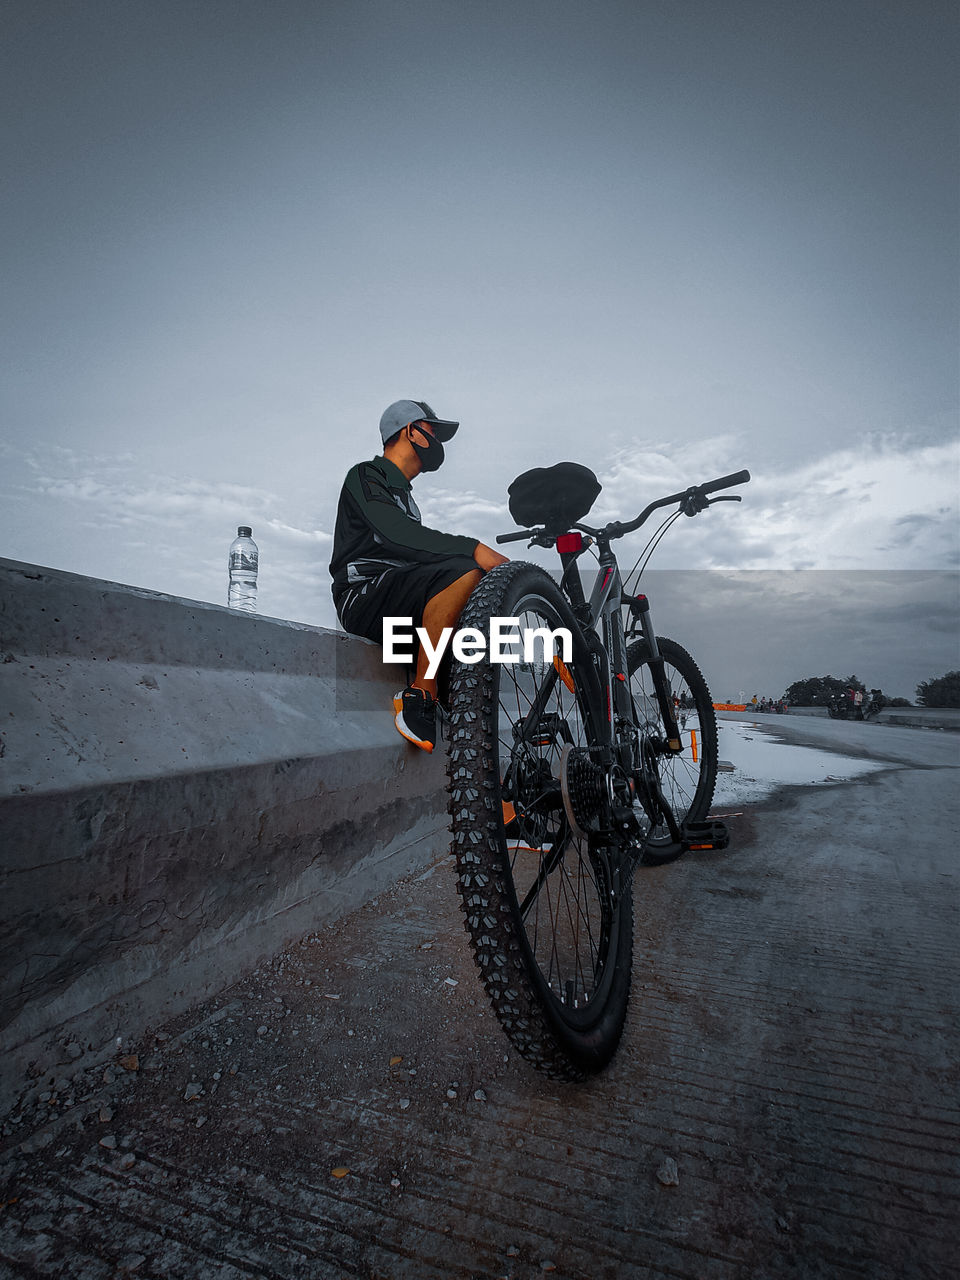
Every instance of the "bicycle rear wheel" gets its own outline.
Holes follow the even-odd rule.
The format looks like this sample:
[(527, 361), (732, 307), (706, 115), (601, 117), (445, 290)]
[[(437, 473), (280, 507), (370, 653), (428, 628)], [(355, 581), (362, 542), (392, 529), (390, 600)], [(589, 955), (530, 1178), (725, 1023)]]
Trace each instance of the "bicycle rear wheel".
[[(648, 646), (645, 640), (636, 641), (628, 647), (627, 660), (630, 685), (642, 738), (649, 744), (663, 794), (679, 823), (705, 819), (713, 798), (718, 766), (718, 744), (716, 718), (711, 696), (699, 667), (686, 650), (670, 639), (658, 637), (657, 644), (664, 662), (664, 670), (678, 722), (683, 750), (677, 755), (666, 748), (666, 733), (654, 686)], [(659, 866), (679, 856), (665, 824), (659, 823), (647, 831), (642, 862)]]
[(565, 599), (548, 575), (535, 566), (516, 562), (491, 571), (470, 598), (460, 624), (488, 634), (490, 618), (518, 618), (520, 630), (568, 628), (575, 641), (569, 662), (550, 662), (540, 648), (520, 664), (454, 663), (451, 681), (449, 792), (460, 897), (473, 953), (496, 1016), (516, 1049), (548, 1075), (577, 1080), (609, 1063), (621, 1037), (629, 993), (632, 952), (632, 904), (630, 878), (623, 867), (620, 852), (588, 828), (603, 804), (603, 773), (589, 760), (593, 714), (584, 675), (592, 658)]

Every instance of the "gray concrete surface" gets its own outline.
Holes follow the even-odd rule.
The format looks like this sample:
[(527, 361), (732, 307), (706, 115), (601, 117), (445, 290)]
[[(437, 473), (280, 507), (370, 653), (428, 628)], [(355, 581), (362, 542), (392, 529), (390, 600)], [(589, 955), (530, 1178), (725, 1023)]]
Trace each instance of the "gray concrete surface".
[[(871, 717), (866, 723), (882, 724), (904, 727), (960, 730), (960, 708), (891, 707)], [(770, 713), (762, 714), (752, 710), (739, 713), (723, 712), (733, 718), (757, 717), (764, 722), (775, 723), (793, 716), (829, 718), (826, 707), (794, 706), (785, 714)]]
[(827, 717), (795, 715), (765, 716), (747, 712), (725, 712), (717, 712), (719, 721), (746, 722), (756, 726), (770, 736), (803, 745), (832, 749), (854, 755), (923, 767), (956, 767), (960, 762), (960, 737), (943, 724), (921, 724), (901, 725), (870, 720), (865, 722), (834, 721)]
[(45, 1076), (5, 1130), (0, 1197), (0, 1277), (259, 1279), (557, 1277), (596, 1280), (649, 1277), (911, 1280), (953, 1277), (960, 1252), (960, 1080), (958, 1076), (958, 963), (957, 761), (943, 749), (951, 734), (786, 718), (791, 739), (889, 761), (891, 767), (846, 784), (784, 791), (731, 821), (732, 848), (638, 873), (634, 993), (625, 1041), (611, 1068), (584, 1086), (559, 1086), (537, 1076), (510, 1051), (491, 1014), (469, 958), (446, 858), (334, 926), (311, 932), (227, 992), (122, 1046), (136, 1055), (68, 1082)]
[(0, 1096), (7, 1111), (30, 1067), (68, 1072), (111, 1053), (117, 1035), (129, 1036), (235, 981), (239, 974), (319, 922), (338, 917), (436, 856), (446, 840), (442, 762), (405, 745), (393, 729), (392, 696), (404, 670), (384, 668), (378, 647), (340, 633), (257, 616), (29, 565), (0, 560)]

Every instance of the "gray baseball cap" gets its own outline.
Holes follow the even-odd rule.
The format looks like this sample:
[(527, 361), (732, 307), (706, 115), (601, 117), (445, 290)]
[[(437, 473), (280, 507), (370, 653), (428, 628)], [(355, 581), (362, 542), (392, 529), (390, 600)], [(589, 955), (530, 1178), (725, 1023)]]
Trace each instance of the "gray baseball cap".
[(450, 440), (459, 428), (459, 422), (439, 419), (428, 403), (405, 399), (394, 402), (383, 413), (380, 420), (380, 433), (384, 443), (410, 423), (417, 421), (426, 421), (433, 425), (436, 438), (442, 442)]

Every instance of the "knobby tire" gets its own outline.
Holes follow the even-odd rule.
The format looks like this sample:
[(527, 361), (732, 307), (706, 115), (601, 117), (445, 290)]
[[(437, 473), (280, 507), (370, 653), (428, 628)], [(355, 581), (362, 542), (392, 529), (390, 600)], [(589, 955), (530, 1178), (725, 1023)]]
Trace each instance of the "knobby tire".
[[(489, 618), (520, 616), (570, 628), (576, 645), (564, 684), (547, 670), (538, 686), (536, 664), (528, 664), (533, 674), (524, 676), (514, 667), (490, 662), (487, 652), (477, 664), (454, 662), (451, 670), (448, 785), (459, 893), (470, 944), (492, 1007), (505, 1033), (522, 1056), (551, 1077), (575, 1081), (603, 1068), (614, 1055), (623, 1031), (631, 980), (633, 919), (629, 866), (618, 850), (574, 837), (559, 799), (557, 749), (561, 734), (589, 746), (591, 710), (579, 674), (591, 659), (568, 604), (553, 580), (537, 566), (517, 561), (490, 571), (472, 594), (459, 623), (489, 636)], [(530, 716), (544, 727), (537, 745), (529, 745)], [(542, 690), (552, 690), (544, 707), (538, 706)], [(510, 839), (522, 821), (525, 837)]]
[[(718, 741), (715, 709), (706, 682), (695, 661), (683, 647), (671, 639), (658, 636), (657, 645), (664, 662), (667, 681), (673, 694), (692, 705), (678, 712), (684, 749), (679, 756), (661, 755), (658, 760), (658, 772), (662, 789), (679, 822), (704, 820), (713, 800), (718, 768)], [(649, 650), (645, 640), (638, 640), (627, 648), (627, 662), (631, 691), (641, 728), (656, 737), (665, 738), (661, 714), (654, 699)], [(641, 859), (644, 865), (661, 865), (681, 856), (675, 849), (660, 854), (657, 845), (670, 846), (666, 831), (649, 833)]]

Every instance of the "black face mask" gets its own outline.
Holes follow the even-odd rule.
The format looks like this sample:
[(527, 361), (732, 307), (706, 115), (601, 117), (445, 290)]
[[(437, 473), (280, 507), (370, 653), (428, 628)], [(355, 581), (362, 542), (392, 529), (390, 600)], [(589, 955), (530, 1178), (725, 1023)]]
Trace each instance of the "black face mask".
[(421, 433), (427, 441), (426, 445), (419, 444), (414, 440), (413, 435), (415, 428), (411, 428), (410, 442), (420, 460), (422, 471), (427, 472), (434, 472), (442, 465), (445, 456), (442, 442), (426, 433)]

